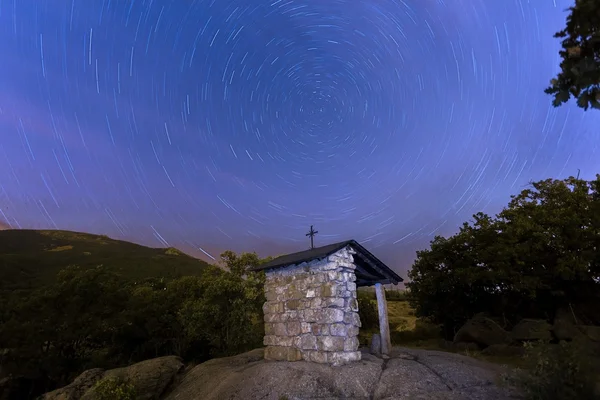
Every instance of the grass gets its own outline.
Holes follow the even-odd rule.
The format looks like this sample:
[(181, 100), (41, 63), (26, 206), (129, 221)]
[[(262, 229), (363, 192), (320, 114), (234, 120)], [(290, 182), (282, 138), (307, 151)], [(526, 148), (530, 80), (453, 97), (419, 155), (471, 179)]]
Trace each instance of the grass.
[[(393, 346), (442, 351), (457, 353), (496, 364), (507, 365), (513, 367), (521, 367), (525, 364), (523, 357), (513, 356), (488, 356), (483, 354), (479, 351), (453, 351), (441, 346), (442, 340), (440, 333), (439, 327), (416, 317), (414, 311), (406, 299), (405, 293), (397, 293), (386, 291), (386, 295), (388, 310), (388, 316), (390, 328), (390, 335)], [(372, 335), (379, 332), (378, 327), (368, 329), (361, 329), (359, 336), (360, 345), (367, 346)], [(373, 292), (373, 301), (375, 301), (375, 296)]]
[(71, 264), (86, 268), (102, 265), (128, 279), (135, 280), (150, 277), (163, 277), (167, 279), (199, 274), (208, 264), (201, 260), (192, 257), (174, 248), (150, 248), (129, 242), (112, 239), (106, 236), (77, 232), (54, 230), (1, 230), (0, 235), (0, 291), (29, 290), (53, 283), (59, 271)]

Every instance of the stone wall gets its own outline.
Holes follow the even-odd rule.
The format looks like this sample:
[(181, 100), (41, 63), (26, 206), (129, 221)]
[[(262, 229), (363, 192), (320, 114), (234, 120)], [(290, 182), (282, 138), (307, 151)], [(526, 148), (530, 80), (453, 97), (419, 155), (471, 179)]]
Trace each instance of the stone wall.
[(354, 251), (348, 247), (324, 259), (276, 269), (266, 273), (265, 293), (267, 301), (263, 306), (265, 325), (265, 358), (271, 360), (297, 361), (301, 360), (338, 365), (360, 360), (359, 344), (357, 336), (361, 325), (358, 312), (353, 256)]

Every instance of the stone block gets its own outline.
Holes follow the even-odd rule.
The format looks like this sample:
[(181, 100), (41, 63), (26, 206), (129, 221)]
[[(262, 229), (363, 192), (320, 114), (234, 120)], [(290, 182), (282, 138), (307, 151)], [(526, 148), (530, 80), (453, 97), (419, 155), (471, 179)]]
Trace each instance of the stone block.
[(322, 335), (328, 335), (330, 334), (329, 329), (329, 325), (325, 324), (312, 324), (312, 334), (317, 336)]
[(324, 352), (316, 351), (310, 353), (310, 361), (312, 362), (324, 364), (328, 362), (328, 354)]
[(275, 287), (276, 294), (284, 294), (286, 291), (287, 287), (282, 284), (281, 284)]
[(339, 351), (343, 351), (344, 347), (344, 337), (326, 336), (318, 336), (317, 339), (317, 345), (319, 350), (324, 351), (332, 352)]
[(348, 326), (342, 323), (335, 323), (331, 325), (330, 326), (330, 334), (333, 336), (347, 336), (348, 332)]
[(339, 366), (347, 364), (353, 362), (361, 360), (361, 353), (357, 351), (352, 352), (334, 352), (328, 354), (328, 362), (335, 366)]
[(302, 349), (303, 350), (316, 350), (318, 349), (317, 342), (317, 338), (314, 336), (310, 334), (305, 334), (307, 335), (302, 335), (300, 338), (300, 343), (298, 347)]
[(320, 268), (324, 271), (330, 271), (338, 269), (338, 263), (334, 261), (332, 261), (322, 266), (324, 267)]
[(290, 319), (292, 315), (290, 311), (286, 311), (286, 312), (279, 314), (279, 321), (277, 322), (286, 322)]
[(356, 312), (346, 312), (343, 318), (343, 322), (349, 325), (353, 325), (361, 328), (361, 324), (359, 314)]
[(308, 333), (312, 333), (312, 327), (310, 323), (306, 322), (301, 322), (301, 333), (303, 334)]
[(290, 347), (294, 345), (294, 338), (289, 336), (272, 336), (272, 342), (274, 343), (270, 344), (274, 346), (279, 346)]
[(338, 286), (336, 283), (328, 282), (321, 285), (319, 293), (320, 297), (333, 297), (337, 296), (338, 290)]
[(266, 302), (263, 306), (263, 311), (265, 314), (269, 314), (282, 313), (285, 311), (284, 303), (280, 302)]
[(310, 303), (310, 308), (315, 308), (315, 309), (323, 307), (323, 301), (325, 300), (319, 297), (316, 297), (312, 299)]
[(343, 298), (331, 297), (332, 298), (327, 298), (323, 299), (322, 304), (323, 307), (334, 308), (344, 308), (345, 304), (345, 302)]
[(303, 311), (303, 320), (308, 323), (317, 322), (317, 318), (321, 315), (316, 311), (320, 311), (318, 310), (312, 309), (308, 309)]
[(316, 295), (316, 290), (314, 289), (308, 289), (306, 293), (306, 297), (309, 298), (314, 298)]
[(300, 300), (296, 299), (292, 299), (294, 300), (288, 300), (285, 304), (286, 310), (298, 310), (300, 306)]
[(353, 298), (348, 298), (350, 299), (346, 299), (347, 307), (350, 310), (354, 312), (358, 312), (358, 302), (357, 300)]
[(300, 288), (297, 285), (293, 284), (289, 286), (285, 292), (285, 296), (287, 300), (296, 301), (305, 297), (305, 291)]
[(301, 299), (300, 302), (299, 311), (311, 308), (311, 300), (309, 299)]
[(291, 321), (286, 323), (286, 330), (288, 335), (291, 336), (296, 336), (301, 334), (301, 323), (298, 321)]
[(356, 283), (352, 282), (346, 282), (347, 289), (350, 291), (356, 291), (357, 287), (356, 288)]
[(318, 318), (316, 322), (324, 324), (332, 324), (338, 322), (344, 322), (345, 314), (343, 310), (332, 308), (326, 308), (328, 309), (323, 309)]
[(345, 338), (344, 345), (344, 352), (355, 352), (358, 350), (359, 346), (359, 342), (358, 338), (356, 336), (352, 337), (349, 337)]
[(264, 330), (265, 328), (265, 336), (273, 335), (275, 334), (274, 329), (274, 324), (276, 323), (265, 323)]
[(265, 296), (267, 301), (275, 301), (277, 297), (277, 294), (273, 288), (269, 288), (268, 290), (265, 290)]
[(273, 325), (273, 329), (272, 334), (278, 336), (286, 336), (288, 335), (286, 325), (285, 323), (274, 323)]
[(264, 353), (264, 357), (266, 360), (289, 361), (297, 361), (302, 360), (302, 355), (299, 349), (291, 347), (277, 346), (267, 346)]
[(311, 357), (311, 351), (302, 351), (302, 359), (305, 361), (310, 361)]
[(354, 336), (358, 336), (359, 332), (359, 327), (353, 325), (349, 325), (348, 328), (348, 333), (347, 333), (349, 337)]
[(344, 276), (343, 278), (342, 272), (336, 271), (329, 271), (327, 272), (328, 280), (330, 281), (334, 281), (343, 282), (344, 280)]
[(280, 316), (280, 314), (264, 314), (264, 322), (266, 323), (279, 322)]
[(265, 335), (263, 338), (263, 345), (267, 346), (271, 346), (275, 345), (276, 341), (275, 340), (276, 337), (272, 335)]

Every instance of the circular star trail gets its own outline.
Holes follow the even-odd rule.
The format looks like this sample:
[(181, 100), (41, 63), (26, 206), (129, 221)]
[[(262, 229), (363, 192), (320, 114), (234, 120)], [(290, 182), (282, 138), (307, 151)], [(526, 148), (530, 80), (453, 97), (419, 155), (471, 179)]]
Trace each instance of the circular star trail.
[(555, 110), (543, 90), (558, 69), (558, 41), (551, 36), (564, 26), (569, 1), (541, 2), (512, 1), (304, 0), (198, 0), (192, 1), (136, 0), (0, 1), (0, 218), (15, 228), (49, 228), (96, 232), (153, 246), (175, 246), (203, 257), (217, 257), (221, 250), (256, 251), (264, 255), (307, 249), (306, 232), (312, 223), (319, 231), (316, 246), (354, 237), (399, 271), (409, 268), (415, 249), (423, 248), (435, 234), (451, 234), (476, 211), (495, 213), (529, 181), (551, 177), (561, 178), (581, 172), (587, 178), (599, 171), (599, 114), (566, 106)]

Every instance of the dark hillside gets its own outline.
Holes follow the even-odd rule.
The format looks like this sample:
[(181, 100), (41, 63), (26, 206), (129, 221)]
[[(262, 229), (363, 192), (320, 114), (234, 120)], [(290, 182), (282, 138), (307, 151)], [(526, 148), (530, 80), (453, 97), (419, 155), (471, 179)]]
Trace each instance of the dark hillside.
[(0, 290), (30, 289), (54, 283), (57, 273), (62, 269), (70, 265), (77, 265), (83, 268), (95, 267), (101, 265), (127, 279), (164, 278), (170, 279), (185, 276), (197, 276), (208, 264), (201, 260), (192, 257), (173, 248), (151, 248), (128, 242), (112, 239), (107, 236), (76, 232), (53, 230), (2, 230), (0, 234)]

